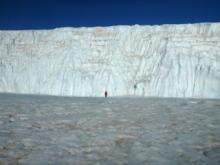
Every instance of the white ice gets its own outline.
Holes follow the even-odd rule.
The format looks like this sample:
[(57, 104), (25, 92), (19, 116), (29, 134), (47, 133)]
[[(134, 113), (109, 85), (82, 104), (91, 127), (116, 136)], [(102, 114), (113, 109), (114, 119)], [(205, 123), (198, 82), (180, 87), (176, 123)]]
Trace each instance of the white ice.
[[(118, 26), (86, 28), (60, 28), (52, 30), (4, 31), (0, 31), (0, 92), (60, 95), (85, 96), (102, 96), (105, 89), (107, 90), (110, 96), (122, 96), (126, 95), (145, 96), (178, 97), (220, 98), (220, 23), (204, 23), (200, 24), (169, 25), (155, 26)], [(133, 89), (136, 84), (137, 88)]]

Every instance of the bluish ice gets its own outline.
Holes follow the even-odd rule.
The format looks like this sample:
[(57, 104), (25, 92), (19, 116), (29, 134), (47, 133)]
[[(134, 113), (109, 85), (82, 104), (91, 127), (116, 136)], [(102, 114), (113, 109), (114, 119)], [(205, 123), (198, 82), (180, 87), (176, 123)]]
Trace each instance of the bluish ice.
[(98, 164), (137, 164), (160, 165), (187, 165), (191, 164), (200, 165), (220, 165), (220, 99), (195, 99), (165, 98), (131, 97), (119, 98), (65, 97), (44, 96), (9, 94), (0, 94), (0, 164)]

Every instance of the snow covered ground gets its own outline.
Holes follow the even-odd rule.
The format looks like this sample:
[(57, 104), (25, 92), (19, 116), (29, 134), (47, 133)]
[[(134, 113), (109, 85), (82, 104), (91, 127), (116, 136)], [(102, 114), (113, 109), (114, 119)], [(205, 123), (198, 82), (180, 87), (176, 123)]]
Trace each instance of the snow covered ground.
[(39, 96), (11, 94), (0, 94), (0, 164), (89, 164), (137, 164), (160, 165), (187, 165), (191, 164), (200, 165), (220, 165), (220, 99), (191, 99), (169, 98), (96, 98), (64, 97)]

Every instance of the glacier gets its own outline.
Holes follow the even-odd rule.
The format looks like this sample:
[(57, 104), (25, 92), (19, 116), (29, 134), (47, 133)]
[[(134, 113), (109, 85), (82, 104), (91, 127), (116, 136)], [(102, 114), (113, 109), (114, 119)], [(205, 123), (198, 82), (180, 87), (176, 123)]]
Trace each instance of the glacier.
[(220, 23), (199, 23), (197, 24), (163, 25), (156, 25), (152, 26), (144, 25), (97, 27), (86, 27), (74, 28), (68, 27), (49, 30), (0, 30), (0, 92), (7, 93), (16, 93), (39, 94), (69, 96), (103, 96), (106, 89), (110, 96), (139, 96), (162, 97), (184, 97), (207, 98), (220, 98)]

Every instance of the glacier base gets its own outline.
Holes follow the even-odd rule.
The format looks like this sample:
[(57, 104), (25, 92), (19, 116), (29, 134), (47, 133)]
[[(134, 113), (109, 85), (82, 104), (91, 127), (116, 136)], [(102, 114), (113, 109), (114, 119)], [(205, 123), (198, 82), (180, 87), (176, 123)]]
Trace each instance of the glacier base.
[(220, 122), (219, 118), (220, 114), (220, 99), (196, 99), (174, 98), (88, 98), (37, 96), (0, 94), (0, 164), (97, 164), (133, 164), (166, 165), (176, 164), (185, 165), (219, 165), (220, 159)]

